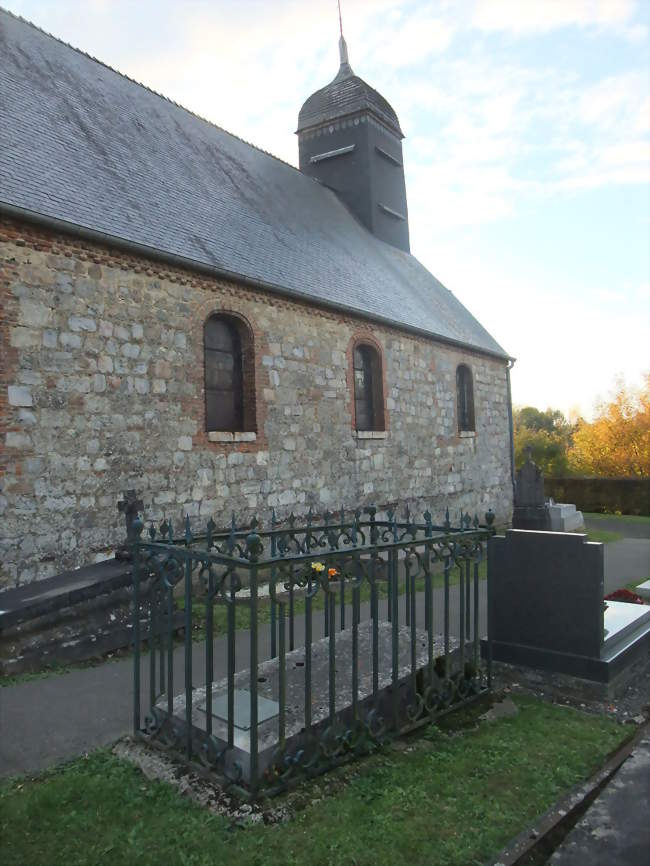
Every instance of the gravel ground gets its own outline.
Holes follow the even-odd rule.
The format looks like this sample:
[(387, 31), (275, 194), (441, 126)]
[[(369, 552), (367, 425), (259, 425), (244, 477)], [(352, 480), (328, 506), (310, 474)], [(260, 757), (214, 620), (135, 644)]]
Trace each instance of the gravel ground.
[(627, 686), (623, 688), (613, 697), (605, 697), (599, 693), (597, 688), (581, 680), (563, 675), (516, 667), (500, 663), (494, 663), (494, 688), (514, 692), (523, 691), (554, 702), (572, 706), (590, 712), (615, 716), (619, 721), (640, 724), (646, 718), (650, 718), (650, 651), (645, 658), (641, 659), (631, 668)]

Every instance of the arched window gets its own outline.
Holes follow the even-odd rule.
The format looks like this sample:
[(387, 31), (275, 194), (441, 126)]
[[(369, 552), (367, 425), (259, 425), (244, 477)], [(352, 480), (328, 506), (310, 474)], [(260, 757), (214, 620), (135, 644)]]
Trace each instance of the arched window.
[(254, 430), (254, 396), (251, 343), (246, 326), (237, 317), (219, 314), (208, 318), (204, 327), (204, 351), (206, 426), (207, 431), (237, 431)]
[(471, 431), (475, 431), (475, 419), (474, 408), (472, 375), (470, 368), (466, 365), (462, 364), (457, 367), (456, 375), (458, 432)]
[(355, 416), (355, 426), (357, 431), (380, 431), (385, 429), (381, 360), (380, 355), (376, 348), (369, 344), (359, 344), (354, 347), (353, 360)]

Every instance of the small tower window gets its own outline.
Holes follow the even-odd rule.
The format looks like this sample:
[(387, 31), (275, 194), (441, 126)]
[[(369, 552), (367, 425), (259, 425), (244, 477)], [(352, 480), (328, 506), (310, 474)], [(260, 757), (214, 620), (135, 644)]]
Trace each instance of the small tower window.
[(252, 341), (247, 327), (244, 322), (233, 316), (215, 315), (207, 319), (204, 328), (204, 358), (206, 425), (206, 431), (237, 431), (254, 430), (254, 371), (252, 353)]
[(458, 428), (459, 432), (470, 431), (475, 431), (475, 420), (474, 407), (472, 374), (470, 368), (466, 365), (462, 364), (457, 367), (456, 375), (457, 397), (457, 406)]
[(353, 362), (354, 384), (355, 418), (355, 426), (357, 431), (379, 431), (385, 429), (384, 421), (381, 359), (379, 353), (375, 347), (368, 344), (359, 344), (354, 349)]

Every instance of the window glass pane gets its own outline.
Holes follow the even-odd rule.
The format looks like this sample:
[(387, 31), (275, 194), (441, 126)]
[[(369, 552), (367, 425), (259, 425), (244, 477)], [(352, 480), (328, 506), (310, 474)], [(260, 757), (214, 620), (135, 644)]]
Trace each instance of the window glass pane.
[(369, 407), (365, 400), (355, 400), (355, 412), (356, 430), (367, 430), (372, 429), (371, 419), (368, 411)]
[(231, 431), (239, 430), (241, 422), (236, 399), (236, 395), (231, 391), (225, 391), (215, 390), (206, 392), (206, 410), (208, 426), (208, 430)]
[(374, 430), (375, 424), (373, 401), (373, 375), (372, 354), (374, 350), (370, 346), (361, 346), (355, 347), (354, 356), (354, 380), (355, 414), (355, 425), (357, 430)]
[(457, 369), (457, 403), (458, 425), (459, 431), (473, 431), (475, 426), (474, 421), (473, 392), (472, 375), (470, 369), (464, 365), (460, 365)]
[(215, 349), (230, 353), (236, 352), (238, 342), (237, 335), (234, 329), (226, 320), (216, 317), (212, 317), (206, 322), (205, 329), (205, 345), (206, 349)]
[(204, 332), (204, 354), (206, 413), (206, 426), (208, 430), (234, 431), (243, 429), (242, 359), (239, 335), (234, 324), (225, 317), (213, 316), (206, 322)]
[(234, 389), (236, 381), (236, 374), (233, 357), (222, 353), (207, 350), (205, 357), (205, 385), (206, 389), (212, 389), (216, 388), (227, 389)]

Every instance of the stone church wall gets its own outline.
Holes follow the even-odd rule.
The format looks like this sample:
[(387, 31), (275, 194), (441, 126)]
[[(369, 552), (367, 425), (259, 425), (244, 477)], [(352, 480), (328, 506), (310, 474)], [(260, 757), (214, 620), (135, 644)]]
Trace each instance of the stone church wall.
[[(436, 519), (462, 508), (481, 514), (490, 506), (501, 520), (509, 519), (512, 505), (505, 363), (417, 336), (227, 282), (8, 221), (0, 223), (0, 526), (0, 587), (36, 580), (108, 556), (123, 537), (123, 524), (115, 506), (123, 491), (133, 487), (144, 500), (147, 515), (179, 519), (186, 513), (203, 525), (210, 515), (222, 526), (234, 509), (241, 521), (256, 514), (265, 520), (275, 505), (278, 515), (369, 503), (408, 502), (421, 511), (428, 505)], [(221, 310), (234, 312), (249, 322), (254, 337), (256, 432), (234, 442), (214, 441), (205, 431), (202, 330), (206, 317)], [(387, 433), (359, 439), (352, 428), (351, 359), (354, 340), (370, 337), (382, 352)], [(477, 433), (457, 436), (455, 369), (463, 361), (472, 369)]]

